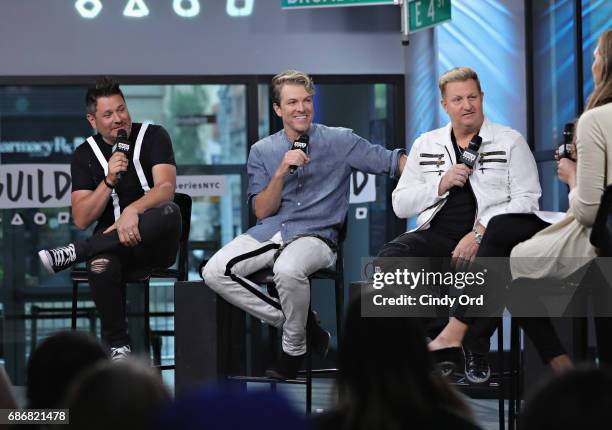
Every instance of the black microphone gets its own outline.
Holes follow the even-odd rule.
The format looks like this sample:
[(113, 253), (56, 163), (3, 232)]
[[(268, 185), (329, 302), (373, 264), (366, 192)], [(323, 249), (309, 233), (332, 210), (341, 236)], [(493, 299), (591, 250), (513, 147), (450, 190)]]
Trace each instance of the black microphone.
[[(293, 150), (298, 149), (302, 150), (305, 154), (308, 154), (308, 150), (309, 138), (308, 134), (303, 134), (295, 141), (294, 142), (291, 148)], [(296, 171), (298, 166), (292, 165), (290, 167), (290, 174), (292, 174)]]
[(478, 135), (474, 135), (469, 143), (468, 147), (462, 152), (460, 159), (462, 163), (466, 165), (471, 169), (473, 169), (475, 164), (478, 157), (478, 152), (482, 142), (482, 138)]
[(574, 130), (575, 124), (570, 122), (565, 124), (563, 132), (563, 142), (559, 145), (558, 149), (559, 157), (562, 158), (571, 158), (571, 145), (573, 140)]
[[(128, 140), (127, 132), (123, 129), (119, 129), (115, 140), (115, 144), (113, 148), (113, 152), (117, 151), (118, 152), (124, 153), (127, 158), (130, 148), (130, 143)], [(121, 180), (122, 172), (117, 172), (117, 185)]]

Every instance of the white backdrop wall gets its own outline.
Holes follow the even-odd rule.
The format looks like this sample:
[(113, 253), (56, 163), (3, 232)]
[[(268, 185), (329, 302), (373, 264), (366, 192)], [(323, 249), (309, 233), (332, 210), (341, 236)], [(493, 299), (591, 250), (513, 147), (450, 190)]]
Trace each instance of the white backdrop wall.
[(144, 0), (150, 14), (143, 18), (129, 18), (122, 15), (129, 0), (99, 0), (103, 7), (95, 19), (84, 19), (76, 12), (74, 0), (1, 0), (0, 9), (0, 76), (39, 75), (96, 75), (103, 74), (126, 75), (209, 75), (274, 74), (288, 67), (302, 69), (315, 74), (403, 74), (403, 62), (399, 31), (400, 25), (398, 6), (350, 7), (285, 11), (280, 8), (280, 0), (255, 0), (252, 15), (244, 17), (230, 17), (226, 9), (228, 0), (198, 0), (201, 7), (199, 15), (189, 19), (179, 17), (172, 8), (173, 0)]

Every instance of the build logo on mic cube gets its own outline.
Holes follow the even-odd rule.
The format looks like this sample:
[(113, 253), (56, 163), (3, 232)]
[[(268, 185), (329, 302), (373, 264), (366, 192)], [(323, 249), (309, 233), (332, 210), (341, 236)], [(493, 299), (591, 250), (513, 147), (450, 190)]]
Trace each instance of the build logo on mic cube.
[(477, 154), (475, 154), (471, 152), (465, 151), (462, 155), (462, 157), (461, 157), (465, 164), (468, 164), (472, 166), (474, 165), (477, 157)]

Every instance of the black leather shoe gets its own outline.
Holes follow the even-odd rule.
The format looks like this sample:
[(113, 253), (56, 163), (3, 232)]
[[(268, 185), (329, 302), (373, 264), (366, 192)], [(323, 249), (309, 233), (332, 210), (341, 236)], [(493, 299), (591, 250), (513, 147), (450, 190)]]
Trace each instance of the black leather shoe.
[(458, 366), (461, 361), (462, 357), (462, 351), (461, 347), (451, 347), (449, 348), (443, 348), (438, 350), (432, 351), (433, 358), (437, 365), (442, 375), (446, 377), (451, 376), (454, 372)]
[(269, 368), (265, 372), (265, 377), (281, 380), (295, 379), (300, 368), (305, 354), (294, 356), (289, 355), (282, 351), (279, 359)]
[(320, 320), (317, 313), (310, 310), (307, 323), (307, 334), (310, 336), (312, 351), (317, 354), (322, 358), (326, 357), (330, 347), (331, 334), (320, 326)]
[(477, 384), (475, 385), (485, 384), (489, 382), (491, 375), (491, 369), (486, 355), (474, 352), (464, 347), (465, 365), (465, 377), (470, 384)]

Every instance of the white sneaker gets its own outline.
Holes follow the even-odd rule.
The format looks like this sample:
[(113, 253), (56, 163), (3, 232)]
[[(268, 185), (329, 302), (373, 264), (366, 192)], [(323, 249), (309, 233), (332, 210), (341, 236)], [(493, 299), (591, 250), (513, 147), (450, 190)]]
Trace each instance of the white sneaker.
[(118, 361), (127, 359), (131, 353), (131, 349), (129, 345), (125, 345), (123, 346), (115, 347), (111, 347), (110, 352), (112, 362), (113, 361)]
[(45, 250), (42, 250), (38, 252), (39, 257), (44, 268), (51, 274), (59, 272), (73, 265), (76, 261), (76, 252), (74, 244), (70, 244), (66, 246)]

